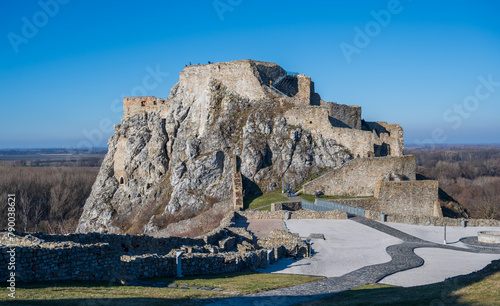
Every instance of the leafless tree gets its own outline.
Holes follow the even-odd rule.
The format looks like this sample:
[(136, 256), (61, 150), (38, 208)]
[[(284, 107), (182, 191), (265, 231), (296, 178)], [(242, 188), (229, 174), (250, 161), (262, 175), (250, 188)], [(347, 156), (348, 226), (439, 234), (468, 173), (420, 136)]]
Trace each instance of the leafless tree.
[(34, 227), (35, 225), (34, 231), (37, 232), (38, 224), (42, 216), (43, 212), (43, 200), (39, 198), (34, 207), (34, 216), (33, 214), (34, 222)]
[(20, 208), (20, 212), (24, 226), (24, 232), (27, 232), (27, 228), (29, 213), (31, 209), (32, 204), (31, 201), (31, 196), (28, 195), (26, 191), (22, 191), (20, 194), (20, 202), (19, 200)]

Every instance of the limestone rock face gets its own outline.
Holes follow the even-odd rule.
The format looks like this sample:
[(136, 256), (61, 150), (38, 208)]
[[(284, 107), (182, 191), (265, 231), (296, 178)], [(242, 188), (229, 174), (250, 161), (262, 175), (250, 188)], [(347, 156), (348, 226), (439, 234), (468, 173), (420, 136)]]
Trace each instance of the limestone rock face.
[[(263, 192), (280, 188), (282, 183), (295, 186), (327, 169), (339, 165), (342, 159), (352, 158), (351, 151), (336, 140), (324, 137), (321, 133), (313, 133), (301, 125), (290, 125), (283, 114), (298, 103), (293, 97), (280, 95), (267, 86), (269, 79), (277, 78), (284, 70), (276, 64), (245, 60), (233, 62), (187, 67), (181, 72), (179, 82), (173, 86), (168, 99), (157, 99), (153, 97), (124, 99), (124, 118), (108, 142), (109, 149), (85, 206), (77, 232), (146, 233), (166, 236), (172, 225), (206, 212), (217, 203), (225, 202), (232, 197), (232, 164), (236, 159), (243, 177), (243, 187), (245, 194)], [(140, 106), (129, 112), (129, 103), (144, 103), (147, 111), (140, 112)], [(219, 224), (214, 220), (213, 228)]]

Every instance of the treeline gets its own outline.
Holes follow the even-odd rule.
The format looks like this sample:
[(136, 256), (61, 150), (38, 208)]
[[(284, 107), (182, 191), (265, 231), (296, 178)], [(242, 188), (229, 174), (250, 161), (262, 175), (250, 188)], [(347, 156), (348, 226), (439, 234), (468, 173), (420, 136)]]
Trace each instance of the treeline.
[(32, 167), (16, 166), (11, 163), (1, 163), (0, 168), (0, 189), (2, 200), (3, 213), (5, 217), (0, 218), (0, 225), (2, 229), (7, 228), (7, 194), (16, 194), (16, 229), (22, 231), (35, 231), (47, 233), (70, 233), (75, 231), (80, 216), (86, 199), (96, 178), (99, 168), (95, 167)]
[(500, 148), (493, 146), (489, 147), (473, 146), (449, 146), (451, 147), (429, 148), (411, 148), (405, 150), (405, 154), (411, 154), (416, 156), (417, 160), (417, 173), (421, 174), (428, 178), (438, 180), (440, 188), (443, 190), (466, 208), (474, 218), (479, 218), (500, 219)]

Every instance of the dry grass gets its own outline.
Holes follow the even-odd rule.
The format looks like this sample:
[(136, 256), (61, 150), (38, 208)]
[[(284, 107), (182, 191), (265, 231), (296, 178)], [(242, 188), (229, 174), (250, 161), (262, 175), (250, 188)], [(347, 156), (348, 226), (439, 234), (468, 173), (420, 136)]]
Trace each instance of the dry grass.
[[(223, 298), (231, 296), (223, 293), (201, 290), (178, 289), (132, 286), (125, 286), (109, 283), (85, 282), (49, 282), (38, 284), (18, 284), (15, 302), (20, 305), (105, 305), (109, 304), (132, 305), (183, 305), (198, 304), (202, 301), (196, 299), (217, 298)], [(181, 284), (190, 286), (220, 288), (226, 291), (237, 292), (246, 294), (286, 287), (321, 279), (317, 277), (298, 275), (276, 274), (267, 274), (252, 272), (240, 272), (216, 275), (186, 277), (181, 279), (169, 278), (158, 278), (147, 280), (157, 282)], [(7, 296), (8, 290), (3, 286), (0, 290), (0, 303), (12, 300)]]

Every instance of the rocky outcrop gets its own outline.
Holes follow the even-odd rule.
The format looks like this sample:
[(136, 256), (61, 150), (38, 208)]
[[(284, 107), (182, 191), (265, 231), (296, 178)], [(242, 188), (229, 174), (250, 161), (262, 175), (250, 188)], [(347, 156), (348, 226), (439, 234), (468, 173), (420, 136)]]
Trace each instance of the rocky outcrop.
[[(206, 230), (206, 225), (192, 223), (181, 233), (173, 224), (187, 224), (180, 221), (201, 215), (216, 206), (221, 210), (232, 210), (232, 205), (218, 205), (232, 199), (233, 162), (238, 159), (238, 168), (241, 172), (244, 194), (263, 192), (280, 188), (282, 183), (297, 186), (306, 180), (340, 164), (341, 160), (352, 158), (353, 152), (338, 140), (310, 130), (303, 125), (290, 125), (284, 114), (299, 103), (295, 98), (278, 94), (268, 86), (270, 80), (275, 79), (285, 71), (276, 64), (247, 60), (186, 67), (180, 74), (179, 82), (173, 86), (168, 99), (157, 99), (153, 97), (124, 98), (124, 117), (120, 125), (115, 126), (115, 133), (108, 142), (109, 149), (86, 204), (77, 229), (77, 232), (143, 233), (166, 236), (174, 232), (178, 235), (195, 235)], [(218, 217), (212, 216), (213, 227), (218, 226)], [(332, 117), (334, 108), (330, 108), (328, 116)]]

